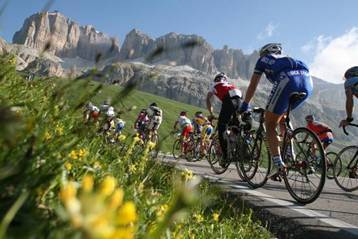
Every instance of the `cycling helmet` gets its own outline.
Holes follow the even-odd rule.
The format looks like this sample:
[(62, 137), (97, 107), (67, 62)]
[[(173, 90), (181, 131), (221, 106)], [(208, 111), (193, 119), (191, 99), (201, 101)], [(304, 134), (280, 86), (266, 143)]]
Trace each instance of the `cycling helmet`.
[(182, 111), (181, 113), (180, 111), (180, 116), (186, 116), (187, 114), (187, 112), (186, 111)]
[(305, 118), (306, 121), (314, 121), (315, 120), (314, 116), (310, 114), (309, 116), (308, 114)]
[(358, 77), (358, 66), (355, 66), (350, 68), (345, 72), (344, 77), (346, 80), (354, 77)]
[(110, 117), (114, 117), (115, 115), (114, 108), (113, 107), (109, 107), (107, 112), (106, 113), (107, 116)]
[(227, 80), (227, 77), (225, 73), (221, 72), (215, 76), (214, 81), (214, 82), (218, 82), (222, 80)]
[(203, 113), (200, 111), (199, 111), (195, 113), (195, 117), (203, 117)]
[(154, 102), (149, 105), (152, 106), (158, 107), (156, 106), (158, 105)]
[(268, 54), (281, 54), (282, 50), (282, 47), (280, 43), (270, 43), (265, 45), (260, 49), (259, 53), (261, 58), (263, 56), (264, 56)]

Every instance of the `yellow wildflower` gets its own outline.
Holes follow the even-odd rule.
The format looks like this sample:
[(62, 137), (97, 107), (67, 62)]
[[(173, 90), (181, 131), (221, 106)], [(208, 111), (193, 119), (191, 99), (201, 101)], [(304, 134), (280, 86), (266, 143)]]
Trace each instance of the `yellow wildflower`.
[(219, 215), (220, 217), (219, 213), (215, 212), (212, 214), (212, 216), (214, 221), (217, 222), (219, 221)]
[(160, 218), (164, 216), (164, 215), (168, 209), (168, 205), (166, 204), (164, 204), (160, 206), (156, 214), (158, 218), (159, 217)]
[(62, 201), (66, 204), (76, 197), (77, 190), (74, 183), (73, 182), (69, 182), (61, 189), (60, 193), (60, 197)]
[(203, 217), (201, 214), (194, 214), (194, 217), (197, 223), (199, 223), (203, 222), (204, 218)]
[(117, 223), (121, 225), (127, 225), (136, 221), (137, 217), (136, 210), (135, 206), (133, 202), (127, 202), (118, 210), (117, 219)]
[(52, 138), (52, 135), (47, 131), (46, 130), (44, 137), (45, 140), (48, 141)]
[(137, 170), (137, 168), (135, 164), (131, 164), (130, 166), (129, 164), (129, 172), (131, 173), (135, 173)]
[(116, 181), (114, 177), (110, 176), (106, 176), (101, 185), (101, 190), (100, 190), (102, 195), (104, 196), (108, 196), (112, 194), (115, 189), (116, 185)]
[(126, 139), (126, 136), (122, 134), (118, 136), (118, 141), (122, 142), (123, 141)]
[(78, 152), (78, 157), (81, 158), (82, 158), (88, 155), (88, 151), (85, 149), (80, 149)]
[(84, 192), (91, 192), (93, 188), (94, 180), (93, 182), (93, 177), (89, 175), (87, 175), (83, 177), (82, 184), (82, 188)]
[(58, 123), (55, 129), (56, 134), (60, 136), (62, 136), (64, 131), (64, 128), (59, 124)]
[(193, 172), (191, 170), (185, 169), (181, 174), (185, 181), (190, 181), (193, 177)]
[(77, 153), (76, 150), (71, 150), (71, 151), (69, 155), (70, 158), (74, 160), (78, 159), (79, 158)]
[(73, 167), (71, 163), (67, 162), (64, 164), (64, 165), (67, 171), (71, 171)]
[(122, 189), (118, 188), (118, 190), (117, 188), (111, 198), (110, 204), (110, 208), (116, 208), (122, 204), (123, 202), (124, 193)]

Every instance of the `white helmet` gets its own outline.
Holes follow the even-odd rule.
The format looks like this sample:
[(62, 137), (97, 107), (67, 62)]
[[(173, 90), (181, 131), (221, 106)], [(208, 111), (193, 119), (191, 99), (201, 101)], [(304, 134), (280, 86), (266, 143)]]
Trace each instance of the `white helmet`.
[(281, 43), (270, 43), (265, 45), (260, 49), (259, 53), (261, 58), (263, 56), (264, 56), (268, 54), (281, 54), (282, 50), (282, 46)]
[(111, 105), (111, 107), (109, 107), (106, 113), (107, 116), (110, 117), (114, 117), (115, 115), (114, 109)]

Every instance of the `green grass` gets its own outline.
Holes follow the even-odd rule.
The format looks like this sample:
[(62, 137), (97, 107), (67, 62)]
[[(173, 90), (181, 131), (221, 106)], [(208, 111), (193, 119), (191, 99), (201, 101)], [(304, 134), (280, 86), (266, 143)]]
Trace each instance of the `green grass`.
[[(230, 199), (226, 198), (205, 181), (199, 182), (188, 172), (179, 172), (175, 168), (163, 165), (156, 160), (150, 160), (147, 150), (148, 144), (136, 148), (133, 139), (129, 138), (126, 150), (122, 151), (114, 145), (105, 144), (94, 125), (86, 126), (82, 124), (82, 106), (90, 100), (97, 103), (110, 96), (117, 107), (129, 108), (135, 104), (139, 109), (148, 105), (148, 102), (156, 101), (164, 111), (164, 122), (160, 132), (163, 138), (170, 129), (178, 112), (184, 108), (193, 113), (197, 108), (126, 88), (115, 88), (84, 80), (74, 81), (59, 79), (36, 79), (31, 82), (26, 81), (16, 72), (12, 56), (0, 57), (0, 239), (5, 238), (109, 238), (104, 236), (109, 227), (129, 233), (126, 238), (173, 238), (271, 238), (270, 234), (257, 222), (252, 221), (250, 213), (236, 207)], [(128, 214), (120, 213), (125, 204), (120, 203), (113, 209), (107, 209), (115, 195), (113, 189), (124, 191), (124, 202), (134, 202), (137, 219), (123, 224), (123, 219), (130, 220)], [(95, 180), (94, 191), (86, 192), (83, 176), (90, 176)], [(130, 111), (123, 114), (123, 118), (128, 121), (127, 129), (136, 115), (138, 111)], [(102, 184), (110, 175), (115, 184)], [(121, 221), (109, 219), (114, 212)], [(164, 149), (172, 146), (168, 139), (164, 144)], [(77, 194), (69, 189), (71, 184), (78, 190)], [(84, 223), (90, 219), (94, 220), (90, 226)]]

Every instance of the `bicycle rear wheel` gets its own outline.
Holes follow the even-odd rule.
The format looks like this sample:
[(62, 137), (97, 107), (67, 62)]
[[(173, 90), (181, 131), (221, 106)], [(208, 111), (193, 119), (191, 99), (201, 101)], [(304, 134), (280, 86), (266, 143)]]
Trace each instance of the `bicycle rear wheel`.
[(282, 175), (287, 189), (292, 197), (298, 202), (304, 204), (312, 203), (314, 201), (319, 197), (324, 185), (326, 177), (326, 163), (324, 151), (320, 141), (315, 134), (310, 130), (304, 127), (295, 129), (289, 143), (288, 142), (283, 151), (284, 158), (287, 168), (286, 174)]
[(339, 152), (337, 157), (334, 163), (334, 177), (335, 181), (339, 187), (345, 191), (350, 192), (354, 191), (358, 189), (358, 152), (358, 146), (349, 146), (344, 148)]
[(213, 171), (217, 174), (221, 174), (225, 172), (228, 168), (230, 164), (229, 162), (222, 162), (222, 152), (219, 140), (216, 136), (211, 142), (209, 149), (208, 155), (207, 159)]
[(247, 154), (246, 159), (240, 160), (239, 162), (241, 170), (243, 174), (245, 180), (251, 188), (258, 188), (263, 186), (267, 181), (267, 176), (269, 175), (271, 167), (271, 159), (268, 147), (265, 142), (263, 132), (255, 132), (252, 137), (253, 138), (249, 145), (245, 146), (248, 150)]

